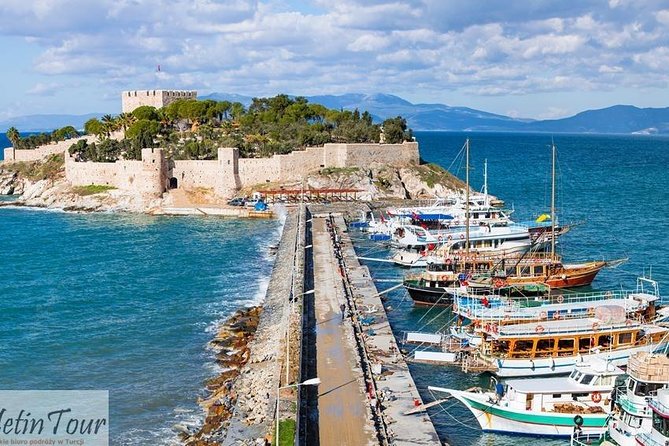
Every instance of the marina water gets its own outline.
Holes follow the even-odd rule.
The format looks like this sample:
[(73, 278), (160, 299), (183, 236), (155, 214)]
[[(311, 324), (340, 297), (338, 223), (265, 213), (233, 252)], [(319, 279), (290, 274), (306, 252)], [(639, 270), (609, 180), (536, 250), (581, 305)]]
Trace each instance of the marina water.
[[(238, 308), (260, 300), (272, 269), (266, 246), (278, 240), (280, 223), (273, 221), (247, 221), (187, 217), (177, 218), (98, 214), (77, 214), (5, 208), (0, 209), (2, 250), (0, 284), (0, 380), (3, 389), (106, 389), (110, 391), (112, 445), (170, 444), (175, 437), (172, 425), (202, 418), (195, 399), (203, 394), (203, 382), (216, 372), (213, 356), (207, 347), (217, 323)], [(653, 278), (659, 281), (661, 291), (669, 292), (669, 220), (666, 216), (669, 199), (666, 182), (669, 159), (669, 139), (663, 137), (555, 135), (559, 161), (558, 190), (559, 220), (582, 223), (559, 241), (567, 261), (629, 257), (629, 262), (616, 269), (602, 271), (592, 286), (596, 288), (633, 288), (636, 276), (652, 267)], [(451, 133), (417, 133), (423, 159), (448, 167), (468, 136), (471, 140), (472, 184), (479, 189), (483, 180), (483, 160), (488, 158), (489, 190), (515, 208), (516, 220), (530, 219), (550, 209), (550, 135)], [(453, 445), (530, 445), (537, 440), (482, 434), (471, 414), (456, 401), (430, 411), (442, 439)], [(399, 336), (404, 330), (437, 330), (448, 320), (448, 315), (415, 307), (400, 289), (389, 294), (390, 320)], [(428, 400), (427, 385), (464, 389), (480, 383), (479, 377), (463, 375), (457, 368), (412, 364), (415, 381)], [(396, 281), (407, 271), (385, 264), (367, 262), (376, 278)], [(354, 233), (360, 255), (385, 256), (385, 248)], [(380, 282), (379, 289), (394, 286), (393, 282)], [(7, 146), (4, 135), (0, 135), (0, 146)]]

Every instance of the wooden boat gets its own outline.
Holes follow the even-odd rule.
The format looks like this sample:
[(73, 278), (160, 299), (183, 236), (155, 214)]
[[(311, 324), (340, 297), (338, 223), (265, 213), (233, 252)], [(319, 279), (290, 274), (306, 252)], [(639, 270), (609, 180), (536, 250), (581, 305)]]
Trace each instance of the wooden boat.
[(507, 380), (504, 384), (497, 384), (495, 391), (460, 391), (429, 386), (430, 391), (450, 394), (466, 406), (473, 414), (483, 431), (510, 434), (562, 437), (570, 437), (574, 429), (574, 419), (578, 416), (582, 422), (583, 431), (589, 433), (602, 433), (606, 428), (606, 424), (610, 411), (611, 394), (617, 377), (625, 374), (622, 370), (605, 361), (589, 361), (575, 365), (569, 377), (561, 377)]
[(482, 327), (483, 340), (478, 352), (479, 359), (494, 367), (496, 376), (507, 377), (553, 375), (567, 373), (576, 363), (592, 358), (600, 358), (617, 365), (625, 365), (629, 357), (638, 352), (654, 352), (669, 346), (669, 329), (637, 320), (627, 318), (624, 309), (607, 308), (605, 312), (601, 307), (595, 317), (567, 320), (549, 320), (538, 322), (508, 325), (493, 324)]
[[(429, 264), (424, 271), (418, 274), (405, 276), (404, 285), (415, 303), (429, 305), (448, 305), (452, 303), (450, 290), (464, 284), (473, 294), (514, 294), (515, 289), (524, 291), (524, 295), (530, 295), (530, 288), (522, 286), (530, 284), (542, 284), (550, 288), (569, 288), (590, 285), (600, 270), (609, 265), (617, 265), (621, 261), (602, 261), (574, 264), (563, 264), (559, 256), (552, 256), (539, 253), (535, 253), (519, 257), (507, 257), (502, 260), (489, 257), (471, 256), (465, 259), (460, 257), (437, 259)], [(546, 291), (546, 287), (535, 289), (535, 294), (540, 294)], [(486, 271), (504, 271), (503, 274), (491, 272), (484, 276)]]

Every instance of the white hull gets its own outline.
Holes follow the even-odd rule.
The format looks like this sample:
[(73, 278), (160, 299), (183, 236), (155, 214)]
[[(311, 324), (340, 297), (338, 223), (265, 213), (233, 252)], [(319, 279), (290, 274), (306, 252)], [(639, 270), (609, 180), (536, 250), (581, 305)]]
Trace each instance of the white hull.
[(630, 356), (638, 352), (654, 352), (664, 348), (668, 345), (667, 341), (662, 343), (646, 345), (623, 350), (586, 354), (576, 357), (572, 356), (568, 357), (542, 358), (538, 358), (533, 360), (525, 359), (498, 359), (484, 358), (497, 367), (495, 374), (502, 378), (533, 376), (544, 376), (570, 373), (574, 365), (578, 362), (586, 361), (591, 358), (596, 358), (608, 361), (614, 365), (619, 366), (625, 366)]
[[(501, 406), (490, 402), (491, 394), (473, 394), (468, 392), (448, 390), (452, 395), (466, 406), (474, 416), (483, 431), (522, 435), (550, 436), (559, 437), (570, 437), (574, 429), (573, 420), (574, 414), (560, 414), (548, 412), (522, 411)], [(607, 414), (584, 415), (584, 417), (596, 420), (595, 424), (601, 424), (597, 427), (587, 426), (582, 427), (582, 433), (593, 434), (603, 433), (606, 429), (605, 422)]]

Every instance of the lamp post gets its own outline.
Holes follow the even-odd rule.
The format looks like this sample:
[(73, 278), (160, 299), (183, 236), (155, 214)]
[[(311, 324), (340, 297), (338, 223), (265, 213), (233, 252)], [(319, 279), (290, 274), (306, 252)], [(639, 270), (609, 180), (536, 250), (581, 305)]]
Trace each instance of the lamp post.
[(279, 446), (279, 417), (280, 395), (280, 391), (283, 389), (301, 386), (315, 385), (319, 385), (321, 382), (320, 378), (316, 377), (314, 378), (308, 379), (303, 382), (289, 385), (281, 387), (278, 387), (277, 391), (276, 410), (276, 416), (275, 414), (276, 422), (276, 435), (275, 446)]

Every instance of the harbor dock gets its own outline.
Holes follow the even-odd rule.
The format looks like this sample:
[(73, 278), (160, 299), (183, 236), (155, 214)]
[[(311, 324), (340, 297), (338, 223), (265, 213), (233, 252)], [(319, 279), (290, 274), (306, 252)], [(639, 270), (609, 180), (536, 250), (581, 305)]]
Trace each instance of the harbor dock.
[(210, 434), (210, 441), (222, 444), (288, 444), (311, 445), (441, 445), (428, 413), (415, 411), (423, 402), (397, 345), (378, 291), (366, 266), (360, 265), (347, 230), (343, 214), (334, 211), (339, 208), (313, 205), (290, 209), (287, 217), (255, 338), (250, 345), (250, 360), (242, 369), (239, 378), (230, 384), (230, 393), (237, 397), (231, 418)]

